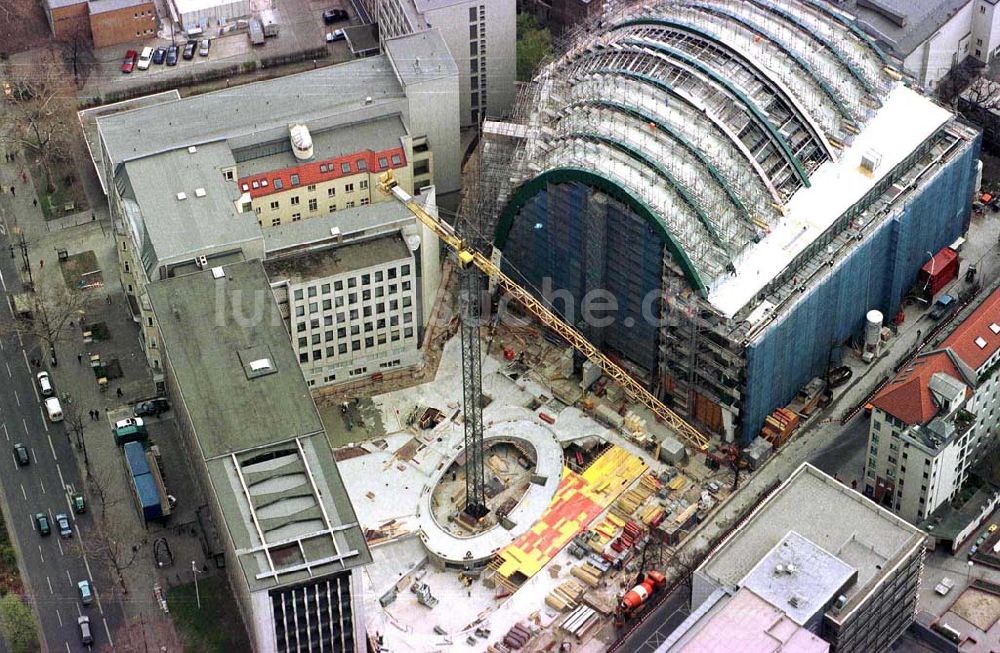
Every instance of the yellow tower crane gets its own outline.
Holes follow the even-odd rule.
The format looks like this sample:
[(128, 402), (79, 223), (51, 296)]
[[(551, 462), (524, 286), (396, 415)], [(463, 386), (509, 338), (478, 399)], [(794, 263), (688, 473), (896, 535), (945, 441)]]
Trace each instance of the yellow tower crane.
[(400, 202), (418, 219), (436, 234), (438, 238), (456, 253), (459, 265), (463, 267), (473, 265), (496, 283), (545, 326), (569, 343), (593, 364), (601, 368), (604, 374), (620, 385), (632, 400), (642, 403), (661, 421), (671, 428), (690, 446), (700, 451), (708, 450), (708, 438), (667, 407), (623, 369), (589, 342), (577, 329), (567, 324), (551, 310), (507, 275), (485, 255), (478, 251), (468, 248), (453, 227), (430, 213), (397, 184), (393, 172), (390, 170), (379, 177), (379, 190), (392, 195)]

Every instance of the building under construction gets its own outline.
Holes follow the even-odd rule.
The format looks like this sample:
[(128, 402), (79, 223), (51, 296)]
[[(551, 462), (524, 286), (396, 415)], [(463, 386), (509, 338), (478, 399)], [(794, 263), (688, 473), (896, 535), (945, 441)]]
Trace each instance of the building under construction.
[[(492, 203), (494, 241), (508, 273), (543, 296), (558, 292), (555, 308), (677, 410), (704, 429), (746, 442), (756, 436), (768, 412), (789, 402), (811, 378), (822, 376), (862, 331), (866, 312), (873, 308), (893, 317), (929, 255), (955, 240), (967, 228), (980, 142), (978, 132), (906, 84), (887, 55), (844, 14), (821, 1), (700, 0), (640, 3), (577, 32), (523, 91), (508, 123), (486, 122), (479, 152), (480, 182), (469, 190)], [(615, 296), (612, 320), (586, 320), (580, 309), (597, 290)]]

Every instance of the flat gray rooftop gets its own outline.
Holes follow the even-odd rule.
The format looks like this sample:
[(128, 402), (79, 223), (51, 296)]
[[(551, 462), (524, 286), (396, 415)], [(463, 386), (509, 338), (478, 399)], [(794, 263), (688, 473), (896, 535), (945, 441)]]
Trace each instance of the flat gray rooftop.
[[(135, 201), (139, 213), (129, 212), (137, 232), (135, 241), (143, 244), (145, 264), (154, 268), (159, 261), (171, 260), (216, 246), (242, 243), (262, 237), (254, 214), (238, 214), (235, 204), (240, 195), (237, 185), (224, 179), (221, 170), (235, 165), (231, 152), (223, 141), (199, 145), (194, 153), (181, 149), (126, 162), (124, 169), (128, 184), (124, 196)], [(145, 256), (147, 247), (152, 247), (155, 257)], [(178, 193), (184, 193), (184, 199), (178, 199)]]
[(271, 256), (287, 249), (294, 249), (333, 240), (331, 230), (335, 228), (339, 230), (342, 239), (348, 239), (352, 236), (373, 228), (388, 229), (396, 225), (400, 227), (415, 221), (414, 217), (405, 206), (395, 201), (387, 201), (341, 210), (322, 216), (262, 229), (267, 255)]
[[(162, 336), (167, 359), (206, 460), (256, 447), (323, 432), (322, 424), (301, 372), (261, 263), (257, 260), (225, 266), (225, 278), (214, 279), (210, 270), (156, 282), (146, 286)], [(251, 360), (270, 360), (274, 372), (248, 379), (247, 368)]]
[[(373, 119), (340, 124), (321, 130), (309, 130), (313, 141), (314, 155), (310, 161), (320, 162), (325, 159), (332, 159), (369, 150), (377, 152), (400, 147), (403, 139), (408, 133), (399, 113)], [(239, 173), (241, 178), (298, 166), (305, 162), (296, 158), (291, 151), (290, 142), (287, 150), (247, 159), (251, 152), (248, 148), (237, 153), (240, 158)], [(281, 134), (283, 141), (288, 141), (287, 128)]]
[(792, 530), (756, 565), (740, 584), (785, 613), (798, 625), (803, 626), (816, 614), (824, 611), (827, 605), (841, 593), (843, 588), (854, 579), (856, 570)]
[(411, 258), (412, 254), (401, 236), (397, 233), (347, 245), (332, 246), (326, 249), (290, 255), (265, 261), (264, 266), (271, 280), (288, 280), (292, 283), (299, 283), (313, 279), (333, 276)]
[(925, 536), (921, 531), (805, 462), (767, 499), (762, 503), (744, 525), (732, 533), (719, 549), (699, 569), (718, 583), (735, 588), (760, 561), (790, 532), (794, 531), (858, 571), (857, 581), (843, 593), (850, 599), (841, 614), (848, 614), (855, 601), (867, 595), (869, 581), (878, 581), (883, 571), (906, 557), (923, 542)]
[(98, 123), (109, 157), (114, 164), (155, 153), (207, 142), (232, 138), (273, 128), (287, 129), (288, 123), (301, 122), (308, 124), (314, 119), (366, 108), (365, 99), (371, 97), (373, 104), (405, 96), (387, 55), (380, 55), (204, 94), (99, 118)]
[[(855, 0), (848, 0), (836, 6), (857, 15), (859, 26), (878, 40), (890, 46), (896, 54), (904, 58), (912, 52), (938, 30), (971, 0), (878, 0), (875, 4), (883, 7), (888, 11), (880, 11)], [(903, 20), (892, 18), (888, 14), (894, 14)]]
[(413, 34), (384, 41), (383, 46), (395, 64), (400, 78), (404, 87), (413, 84), (458, 74), (458, 67), (439, 31), (434, 28)]

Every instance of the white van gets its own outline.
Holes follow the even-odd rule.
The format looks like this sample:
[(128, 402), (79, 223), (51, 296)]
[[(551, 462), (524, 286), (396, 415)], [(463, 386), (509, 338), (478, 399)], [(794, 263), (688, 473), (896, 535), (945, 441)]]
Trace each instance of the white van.
[(55, 422), (62, 421), (64, 417), (60, 402), (57, 397), (50, 397), (45, 400), (45, 407), (50, 421)]
[(144, 47), (141, 52), (138, 61), (137, 66), (139, 70), (147, 70), (150, 66), (154, 49), (151, 47)]

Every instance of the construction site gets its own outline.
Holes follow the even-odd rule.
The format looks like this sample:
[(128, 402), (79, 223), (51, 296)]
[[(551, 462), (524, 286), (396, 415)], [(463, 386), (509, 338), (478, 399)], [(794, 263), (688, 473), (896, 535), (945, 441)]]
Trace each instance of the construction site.
[[(379, 184), (437, 235), (453, 260), (458, 313), (433, 381), (371, 397), (380, 432), (338, 451), (338, 463), (374, 559), (364, 572), (367, 630), (386, 651), (429, 651), (453, 645), (493, 651), (605, 651), (699, 562), (677, 554), (686, 537), (802, 426), (819, 413), (856, 369), (882, 357), (907, 302), (930, 302), (942, 270), (920, 268), (957, 247), (968, 227), (980, 142), (978, 132), (908, 84), (876, 44), (826, 3), (710, 0), (695, 3), (639, 2), (569, 35), (561, 50), (522, 91), (506, 121), (485, 121), (459, 215), (445, 220), (417, 202), (386, 173)], [(604, 320), (585, 313), (596, 293), (611, 301)]]

